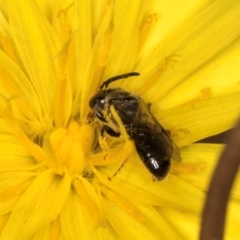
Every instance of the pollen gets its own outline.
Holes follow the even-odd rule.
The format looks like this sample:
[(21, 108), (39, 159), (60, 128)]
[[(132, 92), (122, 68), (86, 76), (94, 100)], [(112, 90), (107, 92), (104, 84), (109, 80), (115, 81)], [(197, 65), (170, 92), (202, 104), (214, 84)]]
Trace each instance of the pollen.
[(65, 128), (59, 128), (54, 131), (50, 134), (50, 143), (52, 150), (54, 158), (54, 162), (57, 167), (57, 169), (62, 168), (63, 171), (68, 170), (72, 175), (81, 174), (85, 170), (87, 166), (85, 157), (90, 151), (92, 147), (94, 140), (94, 132), (91, 126), (86, 124), (79, 125), (77, 122), (72, 122), (67, 129)]

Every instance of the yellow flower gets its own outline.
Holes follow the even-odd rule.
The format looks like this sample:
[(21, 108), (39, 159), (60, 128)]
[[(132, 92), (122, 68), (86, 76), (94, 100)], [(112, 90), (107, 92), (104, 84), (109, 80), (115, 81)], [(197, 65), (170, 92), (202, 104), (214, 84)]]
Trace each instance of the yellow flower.
[[(168, 3), (120, 0), (112, 1), (89, 1), (85, 0), (71, 1), (26, 0), (22, 1), (9, 0), (0, 4), (0, 148), (0, 220), (1, 240), (20, 239), (160, 239), (197, 239), (202, 208), (210, 176), (223, 146), (216, 144), (192, 144), (193, 142), (224, 131), (232, 127), (239, 114), (240, 89), (238, 71), (240, 60), (239, 50), (240, 20), (240, 1), (217, 0), (212, 3), (205, 1), (179, 1)], [(86, 117), (90, 110), (87, 104), (103, 81), (113, 76), (133, 71), (139, 72), (141, 76), (116, 82), (112, 85), (140, 94), (144, 101), (152, 104), (151, 111), (164, 128), (169, 129), (175, 142), (181, 149), (182, 163), (174, 163), (170, 173), (163, 181), (152, 181), (151, 175), (141, 162), (137, 154), (133, 153), (126, 164), (110, 182), (108, 178), (117, 170), (121, 160), (118, 156), (125, 145), (120, 138), (107, 140), (107, 157), (104, 161), (105, 152), (96, 148), (98, 130), (94, 124), (87, 124)], [(226, 239), (239, 239), (239, 186), (235, 186), (233, 190), (227, 223)]]

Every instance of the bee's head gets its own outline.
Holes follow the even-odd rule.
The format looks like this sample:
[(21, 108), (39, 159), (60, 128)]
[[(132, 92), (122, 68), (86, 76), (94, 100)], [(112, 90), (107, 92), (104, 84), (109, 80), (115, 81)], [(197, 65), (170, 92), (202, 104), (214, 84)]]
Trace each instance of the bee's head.
[(90, 99), (89, 103), (89, 107), (92, 109), (103, 109), (106, 103), (107, 94), (107, 90), (103, 90), (98, 92)]
[[(92, 109), (91, 113), (89, 113), (88, 117), (89, 121), (93, 120), (96, 116), (100, 121), (105, 122), (107, 122), (106, 118), (106, 114), (109, 114), (110, 110), (110, 106), (113, 104), (114, 106), (114, 101), (118, 100), (118, 104), (121, 103), (121, 108), (129, 108), (129, 104), (127, 103), (130, 103), (129, 98), (129, 93), (125, 91), (120, 88), (108, 88), (108, 85), (113, 82), (121, 79), (139, 75), (139, 73), (135, 72), (131, 72), (121, 75), (120, 75), (110, 78), (101, 84), (97, 93), (90, 99), (89, 104), (90, 108)], [(105, 110), (105, 114), (104, 113)]]
[(91, 98), (89, 102), (89, 106), (92, 110), (92, 118), (97, 117), (100, 121), (105, 122), (106, 122), (106, 120), (104, 116), (103, 111), (106, 110), (106, 107), (109, 103), (109, 98), (108, 96), (111, 91), (111, 89), (107, 89), (109, 90), (102, 90), (98, 92)]

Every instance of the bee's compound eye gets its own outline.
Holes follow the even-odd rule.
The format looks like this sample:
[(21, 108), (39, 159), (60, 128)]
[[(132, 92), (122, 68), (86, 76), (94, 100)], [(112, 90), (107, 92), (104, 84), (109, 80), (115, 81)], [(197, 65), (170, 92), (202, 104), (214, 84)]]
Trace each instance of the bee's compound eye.
[(90, 108), (93, 109), (96, 105), (100, 108), (104, 108), (102, 107), (104, 106), (106, 101), (105, 102), (106, 96), (106, 92), (102, 92), (104, 91), (100, 92), (95, 95), (90, 99), (89, 104)]
[(103, 100), (106, 98), (102, 97), (99, 97), (95, 95), (95, 96), (92, 97), (89, 102), (89, 106), (92, 110), (97, 104), (99, 106), (104, 105), (105, 101)]
[(94, 95), (90, 100), (89, 102), (89, 106), (91, 109), (95, 106), (96, 102), (96, 98)]

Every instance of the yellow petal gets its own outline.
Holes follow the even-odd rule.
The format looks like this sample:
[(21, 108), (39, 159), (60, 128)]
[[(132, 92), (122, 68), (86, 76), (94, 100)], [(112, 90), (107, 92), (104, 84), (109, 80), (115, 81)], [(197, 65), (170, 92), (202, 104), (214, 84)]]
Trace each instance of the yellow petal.
[[(189, 212), (176, 209), (167, 208), (167, 207), (161, 208), (163, 207), (159, 207), (158, 210), (168, 222), (175, 231), (178, 232), (179, 236), (181, 236), (181, 239), (198, 239), (198, 235), (200, 223), (200, 217), (197, 216)], [(180, 200), (177, 197), (176, 201)]]
[(239, 199), (231, 199), (230, 197), (228, 204), (227, 214), (226, 219), (226, 231), (225, 235), (228, 236), (232, 237), (234, 239), (239, 239), (240, 237), (240, 232), (238, 231), (239, 227), (239, 223), (240, 219), (238, 212), (239, 214), (240, 208)]
[(53, 60), (59, 50), (59, 44), (53, 31), (49, 24), (39, 10), (35, 2), (29, 0), (18, 2), (11, 0), (7, 2), (10, 10), (9, 15), (10, 26), (13, 36), (13, 40), (16, 45), (17, 50), (26, 71), (31, 81), (37, 92), (45, 117), (52, 117), (53, 107), (53, 91), (55, 88), (54, 69), (56, 65), (56, 61)]
[(159, 59), (163, 59), (174, 54), (180, 55), (178, 61), (170, 71), (166, 71), (161, 78), (161, 79), (154, 84), (151, 91), (146, 91), (147, 95), (152, 97), (148, 101), (154, 102), (159, 100), (173, 89), (176, 85), (217, 54), (237, 39), (240, 33), (239, 25), (240, 21), (239, 17), (240, 11), (240, 3), (237, 1), (230, 1), (218, 0), (211, 3), (201, 11), (188, 20), (186, 24), (167, 39), (160, 43), (158, 47), (137, 67), (136, 71), (140, 72), (143, 80), (159, 68)]
[[(150, 221), (152, 226), (153, 228), (153, 226), (157, 228), (159, 232), (159, 236), (162, 235), (162, 239), (167, 240), (178, 240), (182, 239), (178, 233), (175, 228), (172, 227), (168, 220), (166, 220), (159, 210), (159, 213), (155, 208), (148, 206), (138, 205), (138, 207)], [(163, 230), (164, 228), (164, 232)], [(196, 219), (196, 216), (195, 217)]]
[(18, 172), (12, 171), (14, 172), (1, 173), (1, 177), (0, 194), (1, 203), (7, 202), (7, 201), (12, 199), (12, 198), (21, 196), (22, 193), (26, 191), (26, 190), (29, 186), (31, 184), (32, 180), (35, 176), (35, 174), (29, 171), (30, 172)]
[[(105, 78), (120, 74), (128, 72), (132, 70), (136, 56), (137, 52), (138, 34), (139, 23), (138, 23), (140, 7), (142, 2), (136, 1), (121, 0), (123, 1), (116, 1), (114, 5), (114, 12), (115, 12), (113, 20), (114, 27), (113, 38), (113, 42), (109, 56), (108, 61), (105, 72)], [(121, 45), (121, 51), (118, 50)], [(113, 62), (115, 64), (109, 64)]]
[[(198, 0), (194, 1), (184, 0), (177, 1), (154, 1), (152, 11), (157, 14), (157, 22), (151, 35), (148, 40), (146, 45), (144, 48), (143, 55), (140, 57), (143, 58), (149, 54), (150, 52), (154, 51), (154, 47), (169, 37), (187, 21), (193, 16), (197, 14), (203, 8), (210, 2), (208, 1)], [(178, 10), (181, 9), (181, 11)]]
[[(210, 180), (219, 158), (221, 153), (226, 145), (218, 144), (193, 144), (185, 147), (181, 148), (181, 155), (183, 163), (194, 164), (203, 164), (203, 170), (198, 172), (190, 173), (191, 172), (180, 173), (176, 175), (186, 181), (190, 183), (196, 187), (205, 191), (207, 190)], [(238, 174), (236, 178), (234, 186), (231, 192), (231, 196), (235, 198), (240, 198), (240, 185), (239, 187), (240, 181), (240, 175)]]
[(51, 224), (49, 224), (45, 226), (36, 231), (33, 238), (31, 239), (36, 240), (40, 240), (47, 239), (51, 240), (53, 239), (49, 238), (51, 229)]
[[(84, 74), (81, 83), (81, 93), (79, 90), (78, 94), (82, 93), (80, 104), (81, 102), (81, 113), (84, 117), (88, 112), (89, 108), (86, 104), (91, 96), (96, 92), (103, 73), (105, 68), (111, 45), (112, 39), (112, 27), (110, 23), (111, 19), (112, 2), (110, 1), (107, 5), (98, 28), (93, 45), (91, 53), (91, 58), (87, 57), (88, 58), (87, 63), (87, 69), (84, 69)], [(76, 98), (75, 105), (78, 106), (79, 104)]]
[(203, 100), (229, 94), (234, 93), (240, 92), (240, 88), (238, 71), (240, 63), (240, 58), (239, 54), (240, 48), (240, 40), (238, 39), (232, 44), (219, 54), (208, 62), (193, 74), (188, 77), (178, 85), (170, 92), (160, 100), (159, 105), (160, 109), (167, 109), (175, 107), (180, 105)]
[[(17, 139), (13, 136), (12, 136), (5, 133), (4, 134), (0, 134), (0, 147), (1, 149), (0, 164), (2, 160), (3, 162), (5, 158), (6, 157), (10, 159), (14, 158), (15, 156), (20, 158), (20, 160), (13, 160), (7, 164), (25, 164), (30, 163), (29, 159), (25, 159), (30, 157), (29, 154), (27, 154), (26, 150), (20, 145)], [(9, 166), (5, 166), (7, 171), (11, 170), (12, 169), (7, 167)], [(3, 165), (0, 171), (4, 170), (4, 166)]]
[(40, 175), (32, 184), (25, 193), (15, 207), (3, 232), (1, 238), (4, 239), (25, 239), (30, 236), (38, 229), (49, 223), (58, 216), (60, 212), (68, 194), (70, 189), (70, 179), (67, 173), (62, 180), (60, 177), (54, 175), (51, 170), (47, 170)]
[(83, 239), (97, 239), (95, 240), (102, 239), (115, 239), (114, 237), (115, 235), (108, 226), (108, 224), (102, 218), (102, 222), (95, 222), (92, 217), (89, 213), (84, 204), (81, 198), (74, 192), (70, 192), (69, 196), (62, 211), (61, 216), (61, 223), (63, 234), (65, 238), (70, 240)]
[[(17, 106), (14, 117), (22, 119), (24, 115), (24, 117), (32, 121), (36, 120), (36, 117), (41, 120), (41, 111), (38, 97), (33, 87), (26, 76), (22, 71), (7, 55), (0, 51), (0, 65), (1, 67), (0, 76), (5, 80), (0, 82), (1, 85), (0, 92), (3, 97), (4, 95), (7, 100), (13, 97), (15, 98), (11, 101), (17, 105)], [(19, 111), (23, 116), (19, 117)]]
[[(202, 191), (194, 187), (190, 184), (171, 174), (168, 175), (164, 180), (160, 181), (153, 181), (151, 175), (141, 162), (139, 158), (132, 158), (128, 160), (128, 161), (118, 174), (110, 181), (108, 180), (108, 176), (112, 176), (118, 167), (116, 164), (110, 167), (111, 166), (100, 169), (102, 174), (96, 172), (101, 181), (114, 191), (115, 191), (125, 198), (130, 202), (135, 202), (140, 204), (155, 205), (165, 205), (175, 207), (196, 213), (200, 213), (199, 212), (202, 206), (202, 202), (205, 196)], [(179, 199), (176, 203), (175, 199), (177, 195)]]
[[(102, 205), (106, 213), (109, 223), (114, 230), (121, 236), (121, 239), (131, 239), (138, 240), (142, 238), (143, 239), (147, 238), (148, 239), (155, 240), (160, 238), (161, 240), (161, 236), (158, 231), (156, 232), (152, 232), (146, 225), (142, 223), (137, 221), (124, 211), (122, 211), (122, 209), (117, 206), (112, 204), (112, 202), (106, 199), (102, 199)], [(130, 227), (126, 227), (126, 224), (128, 226)]]
[(53, 20), (52, 19), (52, 10), (51, 12), (52, 8), (51, 10), (52, 4), (52, 2), (47, 0), (36, 0), (36, 2), (41, 10), (49, 21)]
[(171, 131), (172, 137), (178, 146), (183, 146), (188, 144), (199, 140), (225, 131), (233, 127), (240, 114), (239, 104), (240, 98), (240, 94), (238, 93), (228, 95), (219, 97), (195, 103), (178, 107), (164, 111), (155, 113), (154, 114), (164, 128)]
[[(192, 173), (179, 173), (178, 177), (190, 183), (198, 188), (204, 190), (202, 191), (207, 191), (212, 175), (218, 161), (220, 154), (224, 148), (224, 145), (220, 144), (193, 144), (188, 146), (181, 148), (181, 154), (183, 163), (190, 163), (194, 164), (205, 163), (204, 166), (203, 171)], [(227, 224), (228, 228), (227, 236), (230, 236), (236, 239), (240, 237), (240, 236), (236, 230), (238, 223), (240, 220), (238, 213), (240, 208), (239, 201), (240, 196), (239, 187), (239, 180), (240, 174), (238, 174), (233, 188), (231, 191), (231, 198), (229, 201), (229, 208), (227, 218)], [(179, 229), (177, 221), (174, 226)]]

